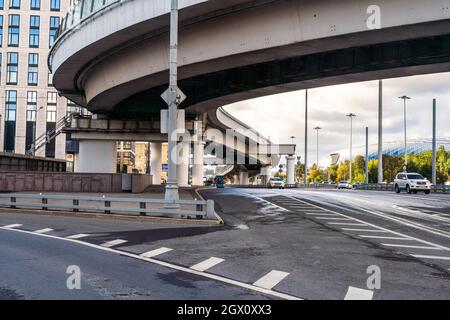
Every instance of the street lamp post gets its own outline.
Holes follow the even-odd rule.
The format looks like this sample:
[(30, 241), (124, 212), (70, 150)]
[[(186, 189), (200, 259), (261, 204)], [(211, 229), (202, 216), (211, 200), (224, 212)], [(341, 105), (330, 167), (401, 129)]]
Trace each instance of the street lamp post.
[(404, 169), (406, 173), (408, 162), (408, 157), (407, 159), (408, 154), (407, 149), (407, 104), (406, 102), (412, 98), (410, 97), (406, 96), (403, 96), (398, 98), (403, 100), (404, 108), (404, 148), (405, 164)]
[(306, 187), (307, 182), (308, 170), (308, 90), (306, 90), (305, 93), (305, 159), (304, 178), (304, 184)]
[(352, 170), (353, 150), (352, 151), (353, 145), (353, 118), (357, 116), (356, 115), (352, 113), (345, 115), (350, 118), (350, 161), (349, 174), (349, 178), (351, 184), (353, 180)]
[(319, 168), (319, 132), (322, 128), (318, 126), (319, 127), (315, 127), (314, 130), (316, 130), (316, 138), (317, 136), (316, 145), (317, 160), (316, 164), (317, 162), (317, 168)]

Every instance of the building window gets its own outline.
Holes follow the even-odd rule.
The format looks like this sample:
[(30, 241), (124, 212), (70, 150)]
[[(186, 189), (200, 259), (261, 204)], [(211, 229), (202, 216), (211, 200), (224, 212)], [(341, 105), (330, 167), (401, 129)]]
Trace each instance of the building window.
[(19, 46), (19, 33), (20, 21), (20, 17), (19, 15), (11, 14), (13, 15), (9, 15), (9, 21), (8, 28), (9, 32), (8, 43), (9, 46), (15, 46), (15, 47)]
[(27, 121), (31, 122), (35, 122), (36, 121), (37, 105), (37, 92), (35, 91), (28, 91), (27, 94), (27, 111), (26, 118), (27, 116)]
[(38, 65), (39, 55), (36, 53), (30, 53), (29, 55), (28, 68), (28, 85), (37, 85), (38, 83)]
[(60, 6), (61, 8), (60, 1), (61, 0), (51, 0), (50, 3), (50, 7), (51, 11), (60, 11)]
[[(0, 48), (3, 44), (3, 15), (0, 15)], [(0, 9), (2, 9), (1, 7)]]
[(16, 121), (16, 117), (17, 99), (17, 91), (13, 90), (10, 90), (6, 91), (6, 121)]
[(56, 35), (58, 31), (60, 23), (60, 18), (58, 17), (50, 17), (50, 21), (49, 40), (49, 47), (51, 47), (55, 41)]
[(30, 21), (29, 40), (29, 46), (32, 47), (39, 47), (39, 43), (40, 25), (40, 17), (38, 16), (30, 16)]
[(8, 53), (7, 70), (7, 84), (12, 85), (16, 85), (18, 82), (18, 53), (13, 52), (15, 53)]
[(33, 10), (40, 10), (40, 6), (41, 6), (40, 0), (30, 0), (30, 9)]
[(2, 61), (3, 56), (1, 52), (0, 53), (0, 83), (1, 85), (2, 71), (2, 63), (3, 59)]
[(0, 9), (2, 9), (3, 11), (4, 7), (4, 0), (0, 0)]
[(19, 0), (10, 0), (9, 4), (9, 8), (12, 9), (20, 9), (21, 3), (21, 1)]
[(53, 75), (49, 70), (48, 73), (48, 78), (47, 80), (48, 86), (53, 86)]
[(56, 122), (56, 117), (57, 109), (56, 111), (57, 105), (56, 107), (57, 101), (57, 93), (55, 92), (48, 92), (47, 95), (47, 118), (46, 116), (47, 122)]

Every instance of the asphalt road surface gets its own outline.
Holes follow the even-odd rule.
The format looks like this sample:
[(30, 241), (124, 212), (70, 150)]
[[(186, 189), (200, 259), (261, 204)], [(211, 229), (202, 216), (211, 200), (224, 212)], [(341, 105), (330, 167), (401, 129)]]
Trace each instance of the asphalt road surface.
[[(203, 191), (205, 196), (216, 201), (216, 209), (227, 223), (222, 227), (188, 226), (121, 221), (27, 215), (16, 213), (0, 213), (0, 298), (23, 299), (54, 298), (81, 299), (285, 299), (297, 298), (308, 299), (450, 299), (450, 194), (412, 195), (365, 191), (229, 189)], [(70, 265), (79, 265), (82, 272), (82, 291), (69, 291), (66, 287), (66, 268)], [(138, 259), (143, 254), (148, 260)], [(66, 240), (75, 236), (76, 240)]]

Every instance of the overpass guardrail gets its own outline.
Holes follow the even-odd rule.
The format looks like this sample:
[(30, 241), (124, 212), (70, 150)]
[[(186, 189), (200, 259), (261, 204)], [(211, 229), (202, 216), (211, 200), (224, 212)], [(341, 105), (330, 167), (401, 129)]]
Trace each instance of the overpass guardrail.
[[(63, 195), (25, 194), (20, 194), (12, 193), (10, 194), (0, 194), (0, 207), (15, 209), (23, 208), (30, 209), (47, 211), (51, 210), (58, 211), (87, 212), (92, 213), (115, 214), (125, 214), (139, 216), (168, 217), (183, 217), (201, 220), (201, 219), (216, 220), (213, 200), (188, 200), (168, 201), (156, 199), (134, 198), (122, 198), (87, 196)], [(168, 204), (179, 205), (181, 209), (170, 209), (160, 208)]]

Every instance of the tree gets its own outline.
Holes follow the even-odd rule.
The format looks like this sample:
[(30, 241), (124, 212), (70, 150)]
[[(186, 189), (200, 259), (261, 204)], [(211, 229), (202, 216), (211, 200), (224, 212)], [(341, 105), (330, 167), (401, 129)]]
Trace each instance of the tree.
[(322, 169), (318, 168), (316, 164), (314, 164), (310, 169), (308, 179), (307, 177), (307, 182), (309, 183), (313, 182), (316, 183), (320, 183), (325, 181), (326, 179), (324, 171)]
[(340, 163), (339, 167), (337, 171), (337, 181), (345, 180), (349, 180), (349, 165), (350, 163), (347, 159), (347, 161)]

